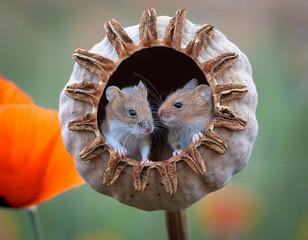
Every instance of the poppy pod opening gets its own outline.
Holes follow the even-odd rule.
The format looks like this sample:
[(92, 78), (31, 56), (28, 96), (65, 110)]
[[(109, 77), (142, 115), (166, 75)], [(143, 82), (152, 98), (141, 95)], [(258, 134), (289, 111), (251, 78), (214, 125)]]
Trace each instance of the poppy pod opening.
[[(125, 204), (145, 210), (162, 210), (175, 211), (186, 208), (207, 194), (220, 188), (227, 184), (232, 176), (243, 168), (249, 159), (258, 128), (255, 113), (257, 102), (257, 95), (249, 62), (245, 55), (222, 34), (211, 25), (196, 25), (185, 19), (185, 10), (179, 10), (174, 17), (157, 17), (154, 8), (143, 13), (139, 25), (123, 28), (114, 19), (104, 24), (107, 36), (89, 51), (78, 48), (72, 56), (76, 62), (71, 78), (61, 93), (59, 118), (62, 128), (62, 136), (67, 150), (73, 156), (77, 170), (92, 188), (101, 193), (115, 198)], [(110, 85), (120, 88), (137, 85), (141, 79), (148, 90), (148, 98), (154, 119), (154, 125), (160, 123), (156, 111), (169, 94), (182, 87), (193, 78), (197, 79), (198, 83), (210, 86), (213, 108), (202, 136), (194, 141), (189, 140), (190, 144), (180, 154), (173, 156), (167, 138), (167, 128), (152, 136), (151, 148), (149, 157), (152, 162), (143, 164), (139, 160), (120, 155), (105, 138), (100, 126), (106, 117), (106, 107), (108, 103), (106, 91)], [(191, 108), (187, 118), (194, 118), (194, 109)], [(129, 113), (135, 115), (134, 111)]]

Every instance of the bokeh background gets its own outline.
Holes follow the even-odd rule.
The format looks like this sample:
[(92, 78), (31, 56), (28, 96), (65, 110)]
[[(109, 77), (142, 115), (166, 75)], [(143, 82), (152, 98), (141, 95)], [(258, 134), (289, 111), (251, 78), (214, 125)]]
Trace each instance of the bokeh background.
[[(0, 0), (0, 72), (4, 77), (13, 81), (24, 91), (29, 94), (37, 105), (47, 108), (58, 109), (58, 101), (60, 92), (70, 77), (74, 62), (71, 58), (73, 51), (78, 48), (89, 49), (106, 35), (102, 24), (112, 18), (117, 19), (124, 27), (137, 24), (143, 11), (153, 6), (159, 15), (174, 16), (177, 9), (187, 9), (187, 19), (199, 24), (210, 23), (221, 31), (247, 55), (251, 63), (259, 96), (257, 115), (259, 126), (259, 134), (249, 163), (245, 169), (233, 177), (230, 183), (224, 188), (207, 196), (189, 208), (189, 224), (191, 239), (296, 239), (301, 240), (308, 239), (308, 66), (307, 62), (308, 50), (308, 1), (286, 1), (281, 0), (241, 1), (176, 0), (168, 1), (157, 0), (149, 1), (136, 0), (124, 1), (94, 0), (90, 1), (74, 0), (56, 0), (52, 1), (40, 0)], [(73, 189), (39, 205), (39, 213), (46, 240), (90, 240), (105, 239), (116, 240), (139, 239), (167, 239), (163, 211), (147, 212), (120, 204), (114, 199), (99, 194), (86, 185)], [(0, 240), (34, 239), (26, 210), (14, 210), (0, 209)]]

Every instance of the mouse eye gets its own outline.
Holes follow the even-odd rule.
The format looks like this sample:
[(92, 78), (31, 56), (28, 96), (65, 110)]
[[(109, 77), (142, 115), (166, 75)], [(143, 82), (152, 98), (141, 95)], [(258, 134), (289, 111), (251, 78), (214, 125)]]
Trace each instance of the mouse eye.
[(178, 102), (174, 104), (175, 107), (179, 109), (182, 107), (182, 103)]
[(129, 110), (129, 115), (132, 116), (136, 116), (136, 112), (133, 110)]

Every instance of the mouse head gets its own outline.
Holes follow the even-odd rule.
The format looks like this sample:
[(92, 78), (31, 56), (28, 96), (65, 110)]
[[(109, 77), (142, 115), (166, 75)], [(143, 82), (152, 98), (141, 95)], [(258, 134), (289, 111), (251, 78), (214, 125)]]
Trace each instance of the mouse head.
[(167, 98), (164, 102), (160, 107), (158, 113), (161, 122), (165, 125), (169, 127), (184, 127), (190, 124), (199, 124), (203, 122), (205, 116), (209, 116), (212, 112), (213, 106), (212, 99), (212, 95), (211, 88), (207, 85), (203, 84), (198, 86), (198, 81), (195, 79), (191, 79), (183, 88), (179, 89), (167, 97)]
[(109, 103), (106, 107), (106, 116), (110, 122), (110, 124), (117, 124), (119, 129), (123, 129), (123, 131), (128, 131), (128, 133), (136, 135), (142, 135), (150, 133), (153, 131), (153, 120), (151, 111), (149, 103), (147, 99), (147, 89), (144, 84), (140, 81), (138, 85), (131, 87), (127, 87), (120, 90), (117, 86), (111, 86), (107, 88), (106, 93), (106, 97)]

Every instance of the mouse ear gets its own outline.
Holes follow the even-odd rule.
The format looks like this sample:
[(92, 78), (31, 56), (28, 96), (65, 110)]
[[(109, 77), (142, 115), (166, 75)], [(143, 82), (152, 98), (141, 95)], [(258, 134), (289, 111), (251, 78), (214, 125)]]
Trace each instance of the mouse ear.
[(115, 97), (120, 95), (121, 94), (121, 90), (117, 87), (115, 86), (111, 86), (107, 88), (106, 93), (106, 97), (109, 102), (115, 98)]
[(183, 89), (195, 89), (198, 85), (198, 80), (195, 78), (193, 78), (193, 79), (189, 81), (189, 82), (184, 85)]
[(147, 89), (143, 82), (141, 80), (138, 85), (137, 86), (137, 87), (141, 92), (143, 94), (146, 96), (147, 96)]
[(212, 96), (212, 92), (210, 87), (208, 85), (202, 84), (203, 85), (199, 85), (195, 90), (199, 98), (201, 98), (203, 100), (207, 101), (211, 100)]

